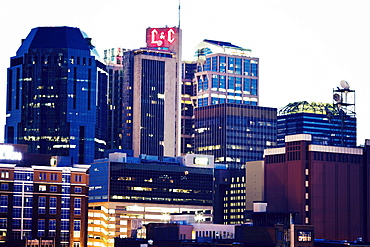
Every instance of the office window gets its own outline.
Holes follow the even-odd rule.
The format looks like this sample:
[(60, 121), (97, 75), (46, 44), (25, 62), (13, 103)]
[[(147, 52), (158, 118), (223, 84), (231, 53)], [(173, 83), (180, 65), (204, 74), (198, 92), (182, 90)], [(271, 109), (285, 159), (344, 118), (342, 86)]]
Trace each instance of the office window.
[(1, 171), (1, 178), (9, 178), (9, 172), (7, 171)]
[(56, 219), (50, 219), (49, 222), (49, 230), (56, 230)]
[(74, 220), (74, 225), (73, 230), (74, 228), (73, 236), (77, 238), (80, 237), (81, 225), (81, 221), (79, 220)]
[(32, 207), (33, 205), (33, 198), (31, 197), (25, 197), (24, 200), (24, 206), (27, 207)]
[(82, 193), (82, 187), (75, 187), (74, 190), (75, 193)]
[(7, 219), (5, 218), (0, 218), (0, 229), (6, 229), (7, 227)]
[(8, 202), (8, 196), (6, 195), (1, 195), (0, 200), (0, 212), (2, 213), (7, 212)]
[(62, 198), (62, 208), (70, 208), (70, 198)]
[(39, 177), (40, 180), (47, 180), (47, 173), (40, 172)]
[(13, 199), (13, 206), (21, 206), (22, 204), (22, 197), (20, 196), (14, 196)]
[(46, 191), (46, 185), (39, 185), (39, 191)]
[(51, 185), (50, 188), (50, 192), (57, 192), (57, 186)]
[(50, 179), (53, 181), (57, 181), (58, 179), (58, 174), (56, 173), (51, 173), (50, 175)]
[(57, 198), (55, 197), (50, 197), (50, 207), (56, 207), (57, 203)]
[(219, 65), (219, 72), (221, 72), (225, 73), (226, 71), (226, 57), (222, 56), (220, 56), (219, 59), (220, 60)]
[(81, 221), (79, 220), (74, 220), (74, 231), (80, 231), (81, 229)]
[(62, 209), (61, 212), (61, 218), (64, 219), (69, 219), (70, 217), (70, 209), (69, 208), (67, 209)]
[(15, 229), (20, 229), (21, 227), (21, 220), (19, 219), (13, 219), (12, 222), (12, 228)]
[(45, 207), (46, 205), (46, 197), (39, 197), (39, 203), (38, 207)]
[(45, 236), (45, 219), (39, 219), (38, 222), (38, 237), (42, 237)]
[(30, 230), (32, 227), (32, 220), (23, 220), (23, 229), (25, 229)]
[(82, 175), (75, 175), (75, 182), (82, 182)]
[(9, 184), (7, 183), (1, 183), (1, 190), (8, 190), (9, 188)]
[(298, 231), (298, 241), (303, 242), (310, 242), (312, 239), (312, 233), (309, 231)]
[(69, 230), (69, 221), (68, 220), (66, 221), (67, 220), (62, 220), (61, 223), (61, 230)]
[(81, 198), (75, 198), (74, 201), (74, 214), (76, 215), (80, 215), (81, 213)]
[[(61, 240), (64, 241), (69, 241), (69, 232), (61, 232), (60, 237), (61, 235)], [(66, 247), (70, 246), (68, 245), (70, 244), (66, 244)]]
[(24, 215), (22, 215), (26, 218), (32, 218), (32, 208), (24, 208)]

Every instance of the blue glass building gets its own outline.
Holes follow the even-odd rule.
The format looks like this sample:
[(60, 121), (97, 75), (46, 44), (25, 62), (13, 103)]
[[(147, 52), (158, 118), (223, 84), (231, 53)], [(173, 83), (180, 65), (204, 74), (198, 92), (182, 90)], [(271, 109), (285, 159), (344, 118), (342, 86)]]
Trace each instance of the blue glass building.
[(335, 106), (334, 104), (324, 103), (319, 103), (302, 101), (291, 103), (279, 110), (278, 115), (277, 130), (278, 146), (285, 146), (285, 135), (304, 134), (312, 134), (312, 143), (324, 145), (350, 147), (355, 147), (357, 139), (356, 122), (357, 124), (356, 118), (353, 114), (349, 114)]
[(221, 103), (234, 103), (252, 105), (258, 105), (259, 59), (250, 56), (251, 50), (240, 47), (227, 42), (208, 40), (206, 39), (196, 47), (195, 57), (198, 63), (197, 70), (195, 76), (197, 87), (197, 106), (199, 107)]
[(276, 143), (276, 125), (277, 109), (273, 108), (254, 106), (239, 104), (225, 103), (195, 108), (195, 129), (194, 152), (200, 154), (214, 155), (215, 162), (226, 163), (232, 168), (244, 168), (247, 161), (259, 160), (263, 158), (264, 149), (268, 148), (275, 147)]
[(39, 27), (33, 29), (22, 43), (15, 56), (11, 58), (8, 70), (5, 142), (10, 143), (27, 144), (31, 153), (49, 154), (62, 157), (62, 164), (84, 163), (92, 162), (95, 157), (101, 157), (104, 151), (106, 143), (106, 89), (107, 77), (104, 64), (97, 60), (98, 56), (89, 38), (77, 28), (67, 27)]

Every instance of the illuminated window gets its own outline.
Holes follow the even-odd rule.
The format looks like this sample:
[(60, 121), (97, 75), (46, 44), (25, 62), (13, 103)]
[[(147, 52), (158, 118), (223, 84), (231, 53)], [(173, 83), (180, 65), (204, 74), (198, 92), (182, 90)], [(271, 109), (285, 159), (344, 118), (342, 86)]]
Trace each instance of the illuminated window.
[(39, 191), (46, 191), (46, 185), (39, 185)]

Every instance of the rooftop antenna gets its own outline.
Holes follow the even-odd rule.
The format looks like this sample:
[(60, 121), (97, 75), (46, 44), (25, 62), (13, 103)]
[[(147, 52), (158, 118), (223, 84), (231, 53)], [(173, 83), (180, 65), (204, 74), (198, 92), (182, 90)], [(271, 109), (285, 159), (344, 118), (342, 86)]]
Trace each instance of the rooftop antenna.
[(181, 6), (180, 8), (181, 4), (181, 0), (179, 0), (178, 14), (178, 28), (180, 28), (180, 14)]

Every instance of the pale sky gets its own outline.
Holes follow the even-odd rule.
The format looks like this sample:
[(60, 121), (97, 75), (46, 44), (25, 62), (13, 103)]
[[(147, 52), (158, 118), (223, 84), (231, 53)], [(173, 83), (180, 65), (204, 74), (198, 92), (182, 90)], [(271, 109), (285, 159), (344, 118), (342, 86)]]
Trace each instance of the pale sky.
[[(358, 123), (358, 144), (363, 144), (365, 139), (370, 139), (370, 134), (367, 125), (370, 121), (368, 95), (370, 91), (370, 0), (312, 0), (308, 1), (292, 0), (181, 0), (181, 28), (183, 32), (183, 58), (191, 57), (193, 48), (204, 39), (210, 39), (230, 42), (241, 47), (252, 49), (252, 56), (260, 58), (260, 106), (280, 108), (291, 102), (300, 101), (332, 103), (332, 90), (338, 86), (341, 80), (346, 80), (356, 92), (356, 108)], [(66, 0), (62, 1), (48, 0), (1, 0), (0, 5), (0, 28), (1, 34), (0, 43), (0, 141), (2, 141), (5, 121), (6, 75), (10, 57), (15, 55), (21, 43), (21, 39), (26, 38), (32, 28), (40, 26), (65, 26), (78, 27), (92, 38), (101, 57), (104, 49), (119, 47), (133, 49), (145, 46), (145, 31), (147, 27), (178, 26), (178, 0), (109, 0), (105, 1), (89, 0)]]

